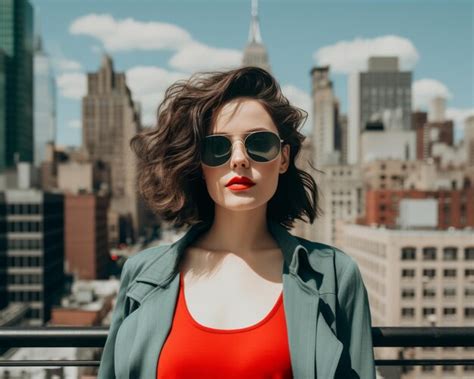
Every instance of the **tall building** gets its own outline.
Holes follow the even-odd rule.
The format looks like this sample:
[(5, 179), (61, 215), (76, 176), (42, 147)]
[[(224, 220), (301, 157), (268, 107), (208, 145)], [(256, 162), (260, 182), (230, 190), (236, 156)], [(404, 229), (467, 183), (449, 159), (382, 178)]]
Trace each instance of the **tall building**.
[(14, 169), (15, 165), (15, 160), (27, 162), (33, 162), (33, 30), (33, 9), (28, 0), (0, 0), (0, 125), (0, 172), (7, 168)]
[(44, 50), (42, 44), (41, 36), (36, 36), (35, 40), (34, 63), (34, 164), (39, 167), (46, 157), (46, 148), (48, 143), (55, 141), (56, 129), (56, 91), (54, 78), (50, 58)]
[(348, 116), (349, 120), (348, 131), (349, 144), (348, 149), (348, 163), (354, 164), (360, 161), (360, 133), (366, 129), (367, 122), (384, 120), (385, 129), (394, 129), (411, 130), (411, 93), (412, 71), (400, 71), (398, 57), (370, 57), (368, 61), (368, 70), (364, 72), (355, 72), (350, 74), (348, 82), (349, 109)]
[(260, 30), (258, 12), (258, 0), (252, 0), (251, 20), (248, 39), (248, 42), (244, 50), (243, 58), (242, 62), (242, 66), (256, 66), (264, 69), (271, 73), (271, 68), (269, 62), (267, 51), (262, 41)]
[(346, 114), (340, 114), (339, 118), (339, 122), (341, 134), (341, 154), (340, 163), (343, 164), (347, 164), (348, 160), (348, 119)]
[(0, 287), (7, 293), (0, 293), (0, 299), (8, 299), (10, 304), (19, 303), (27, 303), (31, 307), (27, 317), (31, 325), (42, 326), (50, 319), (52, 306), (59, 303), (64, 283), (64, 253), (63, 194), (49, 193), (34, 189), (10, 189), (0, 193), (0, 218), (4, 220), (5, 229), (0, 238), (0, 257), (5, 258), (6, 275), (7, 285)]
[[(374, 227), (340, 223), (337, 229), (337, 246), (354, 258), (359, 267), (368, 292), (372, 319), (372, 325), (383, 327), (440, 326), (474, 326), (474, 235), (471, 230), (456, 230), (450, 231), (374, 228)], [(405, 359), (459, 359), (472, 357), (472, 349), (457, 347), (445, 348), (417, 347), (415, 348), (385, 348), (376, 350), (376, 359), (397, 359), (402, 352)], [(472, 377), (473, 370), (472, 366), (406, 366), (407, 372), (401, 373), (400, 378), (423, 378)], [(379, 371), (385, 378), (385, 368), (381, 367)]]
[(127, 86), (125, 74), (114, 72), (112, 58), (104, 54), (100, 70), (95, 73), (88, 73), (88, 91), (82, 102), (83, 144), (92, 162), (101, 161), (110, 167), (110, 176), (109, 191), (111, 197), (110, 211), (120, 215), (122, 232), (119, 242), (131, 242), (136, 238), (140, 226), (140, 221), (136, 188), (136, 169), (135, 158), (129, 144), (130, 140), (140, 129), (140, 120), (136, 105), (133, 101), (130, 90)]
[(424, 142), (428, 140), (428, 129), (426, 126), (428, 118), (428, 113), (418, 110), (412, 113), (412, 128), (416, 134), (416, 160), (423, 160), (429, 157), (428, 149), (428, 145)]
[(464, 138), (464, 143), (466, 147), (466, 162), (468, 166), (474, 167), (474, 115), (472, 115), (465, 119)]
[(313, 146), (315, 157), (315, 162), (318, 167), (331, 164), (339, 164), (341, 157), (341, 133), (338, 114), (338, 103), (334, 95), (333, 86), (332, 82), (329, 77), (329, 65), (322, 67), (316, 67), (311, 70), (312, 82), (313, 121), (313, 130), (312, 134)]
[(435, 96), (430, 102), (429, 105), (428, 120), (432, 122), (441, 122), (445, 121), (446, 101), (447, 100), (443, 97), (439, 96)]
[(315, 178), (321, 192), (320, 205), (322, 211), (322, 215), (316, 219), (312, 228), (313, 232), (312, 239), (329, 244), (334, 244), (336, 235), (336, 225), (339, 220), (351, 221), (354, 222), (361, 217), (362, 213), (365, 208), (364, 199), (364, 192), (361, 171), (359, 166), (343, 165), (329, 165), (324, 167), (323, 173), (318, 172)]

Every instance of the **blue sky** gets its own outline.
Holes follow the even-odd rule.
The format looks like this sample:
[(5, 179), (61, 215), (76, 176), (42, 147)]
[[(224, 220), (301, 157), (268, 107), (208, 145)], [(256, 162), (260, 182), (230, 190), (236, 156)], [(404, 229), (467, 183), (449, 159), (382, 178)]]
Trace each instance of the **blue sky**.
[[(474, 111), (474, 5), (470, 0), (367, 1), (259, 0), (259, 13), (262, 38), (267, 48), (273, 73), (292, 102), (310, 112), (310, 71), (313, 66), (329, 64), (336, 94), (345, 113), (347, 109), (347, 72), (362, 69), (368, 55), (399, 54), (402, 70), (413, 70), (414, 106), (424, 110), (431, 96), (442, 95), (447, 98), (448, 117), (455, 120), (457, 138), (462, 135), (463, 119)], [(39, 16), (38, 29), (42, 35), (45, 48), (52, 60), (58, 85), (58, 123), (57, 144), (77, 145), (81, 143), (80, 115), (81, 97), (85, 92), (85, 72), (97, 71), (104, 48), (113, 58), (116, 70), (127, 72), (127, 80), (135, 99), (142, 103), (144, 124), (152, 123), (154, 110), (158, 104), (166, 87), (177, 79), (186, 77), (198, 70), (218, 69), (238, 64), (248, 36), (251, 0), (187, 0), (163, 1), (141, 0), (126, 1), (58, 0), (30, 0)]]

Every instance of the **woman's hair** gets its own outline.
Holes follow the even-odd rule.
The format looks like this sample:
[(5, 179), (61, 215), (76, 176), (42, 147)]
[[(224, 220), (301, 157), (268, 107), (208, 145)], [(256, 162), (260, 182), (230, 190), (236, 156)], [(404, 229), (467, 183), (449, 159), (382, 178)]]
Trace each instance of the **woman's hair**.
[(216, 115), (223, 105), (236, 98), (249, 98), (257, 100), (268, 112), (277, 128), (284, 144), (290, 144), (290, 160), (288, 170), (279, 176), (278, 188), (268, 203), (267, 216), (288, 229), (292, 228), (295, 220), (305, 214), (311, 223), (320, 213), (318, 188), (312, 176), (296, 167), (295, 160), (306, 137), (298, 131), (307, 118), (307, 112), (290, 104), (274, 77), (264, 69), (250, 66), (225, 71), (197, 72), (186, 80), (179, 80), (171, 85), (165, 92), (164, 99), (157, 109), (157, 127), (139, 132), (131, 139), (130, 144), (138, 159), (137, 166), (138, 173), (137, 178), (138, 190), (152, 211), (178, 228), (186, 224), (191, 225), (203, 221), (212, 221), (214, 217), (214, 201), (208, 194), (206, 184), (202, 176), (201, 159), (201, 145)]

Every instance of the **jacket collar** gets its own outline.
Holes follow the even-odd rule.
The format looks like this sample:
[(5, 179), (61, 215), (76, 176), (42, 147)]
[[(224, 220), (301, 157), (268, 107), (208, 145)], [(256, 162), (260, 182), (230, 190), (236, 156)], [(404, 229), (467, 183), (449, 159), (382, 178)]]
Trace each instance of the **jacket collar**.
[[(319, 291), (323, 276), (325, 263), (320, 251), (313, 255), (319, 255), (319, 257), (313, 256), (309, 253), (308, 248), (304, 246), (299, 238), (293, 235), (284, 227), (277, 222), (271, 219), (267, 219), (267, 223), (268, 229), (277, 242), (283, 254), (285, 264), (283, 269), (288, 271), (291, 275), (295, 275), (304, 280), (304, 284), (314, 291)], [(167, 286), (176, 274), (175, 270), (185, 250), (198, 236), (206, 231), (212, 226), (212, 222), (200, 222), (195, 224), (180, 238), (169, 246), (164, 253), (160, 255), (147, 266), (136, 278), (136, 282), (145, 282), (157, 285), (161, 287)], [(307, 267), (320, 275), (320, 279), (316, 282), (306, 282), (305, 278), (309, 277), (305, 274)], [(163, 257), (170, 261), (165, 262), (161, 261)], [(302, 268), (302, 259), (306, 264)]]

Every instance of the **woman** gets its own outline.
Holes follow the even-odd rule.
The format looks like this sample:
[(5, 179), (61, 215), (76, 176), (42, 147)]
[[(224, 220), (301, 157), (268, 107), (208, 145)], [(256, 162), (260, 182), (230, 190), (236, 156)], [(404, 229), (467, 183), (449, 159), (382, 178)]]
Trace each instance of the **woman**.
[(123, 268), (121, 284), (99, 370), (99, 378), (354, 378), (375, 379), (370, 310), (366, 290), (355, 260), (336, 248), (292, 235), (289, 231), (297, 218), (305, 214), (311, 223), (319, 213), (317, 185), (309, 174), (296, 168), (295, 161), (305, 137), (297, 131), (307, 116), (305, 112), (289, 104), (275, 79), (265, 70), (255, 67), (245, 67), (224, 72), (197, 73), (186, 81), (178, 81), (168, 88), (158, 110), (158, 127), (135, 136), (130, 143), (139, 160), (138, 179), (140, 193), (156, 213), (176, 226), (192, 225), (183, 237), (172, 244), (149, 248), (128, 259)]

